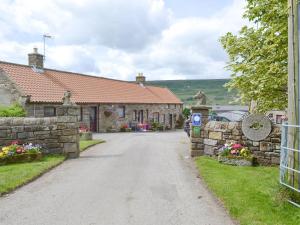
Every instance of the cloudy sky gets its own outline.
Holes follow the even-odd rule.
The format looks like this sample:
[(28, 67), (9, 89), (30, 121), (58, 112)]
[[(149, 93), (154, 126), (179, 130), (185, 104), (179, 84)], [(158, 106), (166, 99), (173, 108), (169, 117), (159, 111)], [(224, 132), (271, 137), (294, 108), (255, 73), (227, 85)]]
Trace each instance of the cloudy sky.
[(1, 0), (0, 9), (0, 60), (18, 63), (27, 64), (27, 53), (32, 52), (32, 47), (39, 47), (39, 52), (43, 53), (42, 34), (50, 34), (55, 37), (46, 41), (46, 67), (114, 78), (125, 80), (134, 80), (135, 75), (139, 72), (143, 72), (149, 80), (186, 79), (229, 78), (229, 72), (224, 69), (227, 57), (218, 40), (221, 35), (229, 31), (236, 33), (245, 22), (241, 18), (245, 4), (245, 0), (124, 0)]

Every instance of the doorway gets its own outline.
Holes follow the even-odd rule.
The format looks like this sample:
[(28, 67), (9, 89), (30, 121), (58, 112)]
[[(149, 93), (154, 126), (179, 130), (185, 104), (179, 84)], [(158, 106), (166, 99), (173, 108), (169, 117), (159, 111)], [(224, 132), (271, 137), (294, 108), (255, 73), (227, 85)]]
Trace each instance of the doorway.
[(169, 114), (169, 121), (170, 129), (174, 128), (173, 127), (173, 118), (172, 114)]
[(93, 132), (97, 132), (97, 126), (98, 122), (97, 117), (97, 107), (91, 107), (89, 108), (90, 124), (90, 131)]
[(144, 122), (144, 115), (143, 110), (139, 110), (138, 113), (138, 122), (143, 124)]

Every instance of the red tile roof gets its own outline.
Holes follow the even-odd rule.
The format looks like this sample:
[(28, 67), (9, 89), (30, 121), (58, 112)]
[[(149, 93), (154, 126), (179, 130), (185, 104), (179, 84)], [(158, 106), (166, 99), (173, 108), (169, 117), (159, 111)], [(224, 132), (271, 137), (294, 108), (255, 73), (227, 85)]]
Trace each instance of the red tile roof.
[(35, 72), (30, 66), (10, 63), (0, 61), (0, 69), (4, 71), (17, 86), (24, 95), (31, 95), (30, 101), (35, 102), (61, 102), (65, 91), (71, 91), (72, 95), (72, 101), (79, 103), (148, 103), (155, 104), (159, 103), (174, 104), (180, 104), (182, 103), (169, 89), (151, 86), (144, 86), (135, 83), (110, 79), (101, 77), (92, 76), (76, 73), (47, 69), (42, 73)]

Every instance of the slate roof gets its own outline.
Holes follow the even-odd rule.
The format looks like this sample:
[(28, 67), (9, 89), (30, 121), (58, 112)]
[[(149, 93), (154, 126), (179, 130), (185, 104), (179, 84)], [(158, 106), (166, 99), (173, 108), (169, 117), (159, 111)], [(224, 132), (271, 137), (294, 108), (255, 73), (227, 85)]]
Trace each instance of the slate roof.
[(30, 102), (47, 102), (52, 103), (61, 102), (65, 91), (71, 91), (72, 95), (71, 100), (77, 103), (120, 103), (159, 104), (163, 103), (170, 104), (183, 104), (169, 89), (151, 86), (145, 86), (131, 82), (117, 80), (99, 77), (64, 71), (60, 71), (51, 69), (44, 69), (43, 73), (36, 72), (31, 66), (17, 64), (0, 61), (0, 70), (3, 70), (17, 86), (23, 95), (31, 95)]

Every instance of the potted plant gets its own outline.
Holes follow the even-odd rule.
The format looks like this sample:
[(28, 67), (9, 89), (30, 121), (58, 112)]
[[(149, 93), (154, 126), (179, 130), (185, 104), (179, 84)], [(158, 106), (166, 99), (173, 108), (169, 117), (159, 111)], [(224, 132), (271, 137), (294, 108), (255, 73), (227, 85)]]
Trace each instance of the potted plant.
[(80, 126), (79, 128), (79, 132), (80, 140), (92, 140), (93, 138), (92, 133), (89, 129), (88, 127), (84, 126)]
[(241, 166), (252, 166), (254, 163), (255, 158), (253, 156), (248, 148), (243, 146), (243, 145), (236, 143), (228, 143), (230, 144), (225, 144), (220, 150), (219, 148), (218, 160), (220, 163), (232, 165)]
[(121, 124), (120, 131), (121, 132), (126, 132), (128, 128), (129, 128), (127, 124), (123, 124), (122, 126)]

